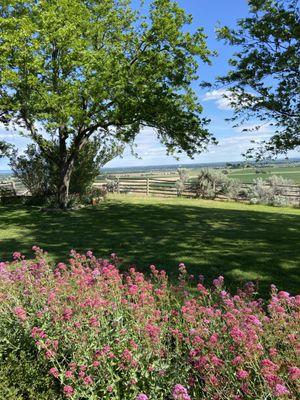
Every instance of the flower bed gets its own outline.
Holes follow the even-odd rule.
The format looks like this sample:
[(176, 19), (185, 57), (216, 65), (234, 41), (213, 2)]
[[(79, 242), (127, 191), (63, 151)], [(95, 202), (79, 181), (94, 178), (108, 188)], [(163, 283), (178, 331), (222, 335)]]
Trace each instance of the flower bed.
[[(46, 382), (33, 390), (44, 390), (43, 394), (36, 393), (36, 398), (42, 399), (65, 398), (85, 400), (114, 399), (130, 400), (249, 399), (295, 399), (299, 390), (300, 369), (297, 360), (300, 350), (297, 334), (299, 327), (300, 296), (293, 297), (273, 287), (269, 304), (255, 298), (255, 286), (250, 283), (233, 295), (224, 290), (222, 277), (215, 279), (210, 287), (204, 286), (202, 277), (189, 276), (184, 265), (180, 264), (177, 284), (169, 282), (166, 273), (151, 266), (148, 277), (132, 268), (123, 274), (118, 270), (118, 258), (113, 254), (110, 260), (98, 259), (90, 252), (83, 256), (73, 251), (68, 264), (60, 263), (53, 268), (48, 264), (46, 255), (40, 248), (35, 248), (35, 260), (25, 260), (20, 253), (15, 253), (13, 263), (0, 263), (0, 344), (1, 370), (10, 362), (20, 366), (21, 360), (31, 359), (31, 376)], [(6, 390), (19, 390), (17, 399), (34, 398), (29, 387), (22, 387), (15, 378), (5, 385)]]

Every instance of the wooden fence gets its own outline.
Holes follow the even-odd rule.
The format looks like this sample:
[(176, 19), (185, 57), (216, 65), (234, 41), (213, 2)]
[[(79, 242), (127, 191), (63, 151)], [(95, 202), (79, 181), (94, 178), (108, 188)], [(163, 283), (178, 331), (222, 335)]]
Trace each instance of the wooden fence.
[(30, 195), (29, 191), (26, 188), (20, 181), (8, 180), (3, 180), (5, 181), (0, 181), (0, 197), (11, 196), (11, 197), (16, 196), (23, 196)]
[[(179, 179), (165, 178), (157, 178), (137, 179), (124, 178), (120, 179), (116, 179), (114, 191), (118, 193), (129, 194), (137, 194), (149, 196), (170, 197), (178, 197), (178, 196), (191, 198), (196, 197), (196, 193), (191, 182), (186, 183), (183, 190), (179, 193), (176, 183)], [(300, 185), (289, 185), (284, 187), (284, 198), (285, 196), (290, 204), (300, 205)], [(243, 183), (241, 186), (241, 195), (235, 200), (242, 201), (248, 200), (242, 194), (243, 191), (248, 191), (254, 183)], [(108, 184), (104, 181), (94, 183), (94, 187), (106, 187)], [(216, 198), (220, 200), (226, 200), (229, 198), (224, 194), (219, 194)], [(269, 187), (267, 183), (265, 187)]]
[[(114, 188), (113, 192), (128, 194), (136, 194), (149, 196), (168, 197), (178, 197), (178, 196), (190, 198), (197, 197), (191, 181), (185, 184), (183, 189), (179, 192), (177, 185), (178, 179), (169, 177), (167, 178), (154, 178), (140, 179), (124, 178), (115, 180)], [(31, 194), (28, 191), (19, 181), (0, 181), (0, 196), (27, 196)], [(289, 203), (300, 206), (300, 185), (290, 185), (288, 186), (284, 186), (284, 195), (288, 200)], [(94, 187), (106, 187), (110, 184), (106, 181), (94, 182)], [(243, 183), (241, 186), (241, 193), (243, 190), (248, 191), (254, 183)], [(222, 200), (226, 200), (229, 198), (225, 195), (219, 194), (216, 199)], [(242, 194), (235, 200), (242, 201), (248, 201)]]

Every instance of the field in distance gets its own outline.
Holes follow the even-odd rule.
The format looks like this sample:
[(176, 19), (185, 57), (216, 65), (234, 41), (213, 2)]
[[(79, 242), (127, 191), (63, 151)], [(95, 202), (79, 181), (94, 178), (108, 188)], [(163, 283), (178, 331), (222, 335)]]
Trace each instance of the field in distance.
[[(265, 179), (273, 175), (282, 176), (283, 178), (292, 180), (296, 184), (300, 184), (300, 163), (289, 165), (278, 165), (274, 164), (261, 168), (262, 167), (239, 168), (217, 167), (221, 170), (226, 170), (231, 178), (237, 179), (245, 183), (250, 183), (255, 179), (259, 177)], [(152, 170), (150, 166), (149, 169), (144, 169), (141, 171), (136, 170), (136, 171), (129, 170), (110, 172), (107, 169), (103, 175), (99, 176), (99, 180), (102, 180), (106, 178), (136, 179), (157, 178), (163, 178), (178, 179), (178, 175), (176, 167), (172, 168), (163, 168), (160, 170), (158, 169)], [(200, 172), (202, 168), (190, 166), (188, 169), (190, 178), (195, 178)]]

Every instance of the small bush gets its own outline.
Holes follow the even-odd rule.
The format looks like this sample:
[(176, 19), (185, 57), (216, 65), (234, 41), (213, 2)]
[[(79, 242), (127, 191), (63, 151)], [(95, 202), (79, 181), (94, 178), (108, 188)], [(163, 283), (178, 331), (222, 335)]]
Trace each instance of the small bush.
[(112, 180), (108, 179), (107, 181), (106, 179), (106, 186), (107, 192), (112, 193), (116, 193), (118, 189), (118, 182), (117, 180), (113, 180), (112, 178)]
[(57, 178), (57, 172), (55, 166), (49, 160), (44, 158), (44, 157), (35, 144), (29, 144), (23, 154), (19, 155), (17, 151), (13, 151), (10, 157), (10, 166), (16, 178), (22, 182), (22, 183), (31, 194), (34, 199), (39, 199), (39, 204), (43, 204), (47, 196), (55, 193), (55, 181)]
[(195, 180), (192, 185), (192, 189), (195, 191), (196, 197), (207, 199), (214, 199), (221, 191), (221, 185), (226, 179), (225, 175), (221, 172), (217, 170), (209, 169), (203, 169)]
[(299, 329), (300, 296), (294, 296), (272, 287), (271, 300), (266, 304), (256, 298), (254, 285), (250, 283), (233, 295), (226, 291), (222, 276), (214, 280), (211, 286), (203, 286), (203, 278), (196, 279), (188, 274), (184, 264), (180, 264), (178, 281), (171, 284), (165, 272), (150, 266), (151, 275), (147, 277), (133, 268), (123, 274), (118, 270), (118, 258), (113, 253), (110, 260), (98, 259), (89, 251), (85, 256), (72, 252), (68, 264), (60, 263), (53, 268), (48, 264), (45, 254), (35, 247), (36, 257), (26, 261), (20, 253), (15, 253), (13, 262), (0, 264), (0, 367), (4, 372), (0, 380), (0, 398), (24, 399), (58, 399), (62, 396), (74, 400), (114, 400), (243, 399), (296, 399), (299, 392), (300, 369), (297, 364), (297, 333)]
[(230, 199), (236, 200), (240, 197), (240, 193), (242, 189), (242, 185), (240, 181), (233, 179), (229, 178), (223, 171), (210, 169), (203, 169), (200, 173), (196, 180), (193, 182), (192, 187), (193, 191), (196, 193), (196, 197), (200, 197), (206, 199), (215, 199), (219, 195), (224, 195)]
[[(57, 159), (59, 154), (58, 149), (54, 145), (49, 149), (49, 153), (52, 157), (47, 158), (39, 149), (35, 144), (29, 144), (23, 155), (19, 155), (17, 151), (13, 151), (10, 156), (10, 165), (16, 178), (21, 181), (40, 205), (44, 204), (47, 198), (53, 194), (57, 195), (58, 187), (60, 183), (59, 174), (59, 165), (52, 159)], [(70, 181), (69, 194), (77, 194), (84, 195), (88, 193), (92, 190), (92, 185), (100, 173), (100, 168), (112, 159), (123, 152), (123, 145), (120, 145), (116, 142), (112, 142), (108, 145), (104, 144), (100, 139), (92, 138), (85, 145), (79, 153), (75, 161)]]
[(270, 177), (265, 180), (258, 178), (254, 180), (254, 185), (251, 187), (249, 195), (251, 203), (256, 204), (261, 204), (277, 206), (286, 206), (290, 205), (287, 195), (288, 194), (288, 190), (286, 186), (293, 185), (294, 183), (292, 180), (286, 179), (280, 176), (275, 175)]
[(7, 316), (1, 315), (0, 324), (0, 398), (11, 400), (34, 400), (38, 398), (40, 400), (46, 400), (61, 399), (59, 392), (59, 387), (51, 378), (48, 373), (50, 366), (45, 360), (41, 358), (33, 340), (27, 335), (22, 326), (18, 325)]
[(179, 180), (177, 181), (176, 182), (177, 195), (180, 196), (182, 195), (185, 189), (185, 186), (189, 179), (189, 171), (186, 169), (182, 168), (178, 168), (177, 171), (177, 172), (179, 176)]

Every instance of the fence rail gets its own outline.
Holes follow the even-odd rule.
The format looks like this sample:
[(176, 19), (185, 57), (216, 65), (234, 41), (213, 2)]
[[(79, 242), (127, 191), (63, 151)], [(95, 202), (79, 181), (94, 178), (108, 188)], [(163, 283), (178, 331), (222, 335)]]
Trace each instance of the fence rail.
[[(116, 192), (120, 193), (135, 194), (140, 194), (165, 197), (179, 197), (179, 192), (176, 185), (177, 179), (167, 178), (157, 178), (137, 179), (124, 178), (116, 180)], [(292, 203), (299, 205), (300, 203), (300, 185), (281, 185), (280, 187), (284, 188), (285, 192), (284, 196)], [(180, 197), (196, 197), (196, 193), (192, 186), (192, 182), (189, 182), (184, 185), (184, 189), (180, 191)], [(240, 186), (242, 190), (248, 190), (255, 184), (251, 183), (244, 183)], [(94, 187), (106, 187), (108, 183), (104, 182), (98, 182), (94, 183)], [(219, 194), (216, 198), (220, 200), (225, 200), (229, 198), (224, 194)], [(242, 201), (247, 200), (242, 195), (235, 200)], [(268, 187), (270, 185), (267, 184), (264, 186)]]
[[(185, 183), (184, 188), (181, 188), (180, 193), (177, 187), (178, 178), (152, 178), (142, 179), (122, 178), (115, 181), (115, 192), (119, 193), (136, 194), (149, 196), (168, 197), (178, 197), (178, 196), (191, 198), (196, 197), (196, 193), (194, 189), (191, 181)], [(18, 181), (0, 181), (0, 197), (11, 196), (26, 196), (30, 195), (29, 191)], [(283, 185), (279, 187), (285, 188), (283, 196), (287, 198), (290, 203), (300, 206), (300, 185)], [(99, 187), (103, 188), (109, 186), (107, 181), (102, 182), (96, 182), (92, 185), (96, 188)], [(240, 186), (242, 190), (248, 190), (255, 184), (251, 183), (244, 183)], [(220, 200), (225, 200), (229, 198), (224, 194), (219, 194), (216, 198)], [(242, 201), (247, 201), (246, 197), (242, 195), (235, 200)], [(267, 188), (270, 185), (266, 184)]]
[(23, 184), (20, 181), (6, 180), (4, 181), (0, 181), (0, 197), (9, 196), (23, 196), (31, 194), (29, 192)]

